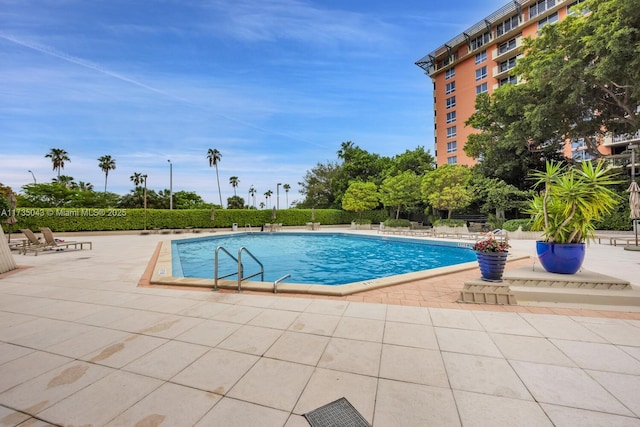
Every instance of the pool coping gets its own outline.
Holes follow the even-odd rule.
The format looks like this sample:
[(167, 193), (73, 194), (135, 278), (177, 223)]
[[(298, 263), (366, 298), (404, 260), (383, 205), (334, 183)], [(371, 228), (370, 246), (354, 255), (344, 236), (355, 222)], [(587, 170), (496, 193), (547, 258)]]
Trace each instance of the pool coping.
[[(278, 284), (277, 293), (288, 293), (331, 296), (345, 296), (367, 291), (398, 285), (478, 268), (477, 260), (450, 266), (442, 267), (346, 284), (340, 285), (303, 284), (283, 282)], [(146, 271), (151, 273), (148, 283), (154, 285), (205, 288), (215, 289), (215, 281), (211, 279), (176, 277), (172, 275), (172, 240), (166, 240), (161, 242), (154, 253)], [(274, 282), (250, 281), (243, 281), (240, 289), (253, 291), (274, 293)], [(218, 288), (228, 290), (238, 290), (237, 280), (230, 280), (218, 279)], [(459, 240), (420, 238), (421, 241), (461, 243)], [(507, 262), (529, 258), (529, 256), (510, 253)], [(343, 229), (338, 233), (344, 233)], [(352, 233), (356, 235), (361, 233)]]

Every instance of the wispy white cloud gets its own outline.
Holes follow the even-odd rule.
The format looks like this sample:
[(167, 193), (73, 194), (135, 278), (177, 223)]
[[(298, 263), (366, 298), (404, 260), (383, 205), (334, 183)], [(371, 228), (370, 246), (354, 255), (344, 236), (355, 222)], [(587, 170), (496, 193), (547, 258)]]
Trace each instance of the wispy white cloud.
[(207, 3), (214, 11), (216, 19), (215, 30), (223, 30), (227, 34), (248, 41), (272, 41), (285, 40), (319, 44), (331, 44), (340, 43), (350, 45), (357, 45), (363, 43), (377, 44), (389, 42), (388, 32), (391, 30), (391, 26), (371, 15), (324, 7), (319, 4), (301, 0), (212, 0)]

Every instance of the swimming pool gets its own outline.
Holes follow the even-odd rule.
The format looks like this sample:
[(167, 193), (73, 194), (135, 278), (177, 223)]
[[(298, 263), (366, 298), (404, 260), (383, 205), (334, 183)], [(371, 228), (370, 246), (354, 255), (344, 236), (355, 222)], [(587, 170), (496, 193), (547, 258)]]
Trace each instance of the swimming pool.
[[(286, 282), (304, 284), (341, 285), (349, 283), (373, 280), (381, 278), (475, 261), (476, 257), (469, 244), (380, 236), (368, 236), (339, 233), (242, 233), (231, 235), (171, 241), (173, 276), (189, 278), (213, 278), (215, 248), (221, 246), (237, 257), (239, 247), (245, 247), (262, 262), (265, 268), (265, 282), (271, 282), (287, 274), (292, 275)], [(229, 257), (221, 253), (219, 260), (219, 276), (237, 271), (237, 264)], [(246, 275), (259, 271), (259, 266), (245, 254), (243, 260)]]

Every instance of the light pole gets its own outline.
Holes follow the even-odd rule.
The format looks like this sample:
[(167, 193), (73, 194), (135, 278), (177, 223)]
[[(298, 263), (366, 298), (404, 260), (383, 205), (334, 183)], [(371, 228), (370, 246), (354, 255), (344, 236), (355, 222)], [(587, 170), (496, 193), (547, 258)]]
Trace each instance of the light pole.
[(277, 183), (277, 204), (276, 209), (279, 210), (279, 187), (283, 184), (281, 183)]
[(144, 230), (148, 229), (147, 228), (147, 175), (146, 174), (141, 176), (144, 180), (144, 197), (143, 195), (144, 201)]
[(34, 173), (30, 170), (27, 171), (30, 172), (33, 178), (34, 184), (36, 184), (37, 183)]
[(170, 166), (170, 210), (174, 209), (173, 208), (173, 200), (172, 181), (172, 163), (170, 159), (168, 160), (167, 160)]

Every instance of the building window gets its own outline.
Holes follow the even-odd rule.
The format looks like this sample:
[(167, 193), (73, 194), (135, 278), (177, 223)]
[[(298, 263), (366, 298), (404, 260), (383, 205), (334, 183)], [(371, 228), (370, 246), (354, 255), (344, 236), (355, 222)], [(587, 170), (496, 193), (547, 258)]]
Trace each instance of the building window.
[(453, 67), (445, 71), (445, 79), (447, 80), (455, 76), (455, 67)]
[(496, 34), (498, 37), (506, 33), (515, 28), (519, 25), (519, 15), (514, 15), (496, 26)]
[(531, 19), (554, 7), (556, 2), (555, 0), (540, 0), (529, 7), (529, 18)]
[(475, 57), (475, 63), (476, 65), (486, 61), (487, 59), (487, 52), (488, 51), (484, 50), (483, 51), (476, 54)]
[(517, 76), (509, 76), (499, 80), (499, 86), (502, 86), (508, 84), (517, 84)]
[(484, 66), (476, 70), (476, 74), (475, 79), (477, 81), (481, 80), (487, 77), (487, 66)]
[(502, 43), (498, 46), (498, 54), (503, 54), (511, 50), (516, 48), (517, 44), (515, 38), (514, 38)]
[(538, 30), (539, 30), (545, 26), (545, 25), (553, 23), (558, 21), (558, 12), (554, 12), (548, 16), (538, 21)]
[(452, 126), (447, 128), (447, 138), (451, 138), (456, 136), (457, 135), (457, 131), (456, 126)]
[(448, 112), (446, 118), (446, 123), (452, 123), (456, 121), (456, 111), (451, 111), (453, 112)]
[(448, 109), (452, 108), (456, 106), (456, 98), (457, 97), (453, 96), (446, 99), (446, 108)]
[(576, 8), (576, 10), (571, 10), (573, 7), (585, 1), (586, 0), (578, 0), (573, 2), (567, 6), (567, 14), (570, 15), (576, 16), (580, 14), (584, 14), (588, 13), (588, 10), (584, 8)]
[(476, 95), (480, 95), (479, 94), (488, 92), (488, 84), (489, 83), (485, 82), (481, 84), (476, 86)]
[(470, 40), (470, 48), (472, 51), (477, 49), (481, 47), (490, 41), (490, 34), (491, 33), (487, 32), (477, 37)]
[(509, 70), (515, 67), (516, 65), (516, 61), (517, 57), (512, 57), (507, 60), (500, 63), (499, 66), (499, 72), (504, 72)]
[(445, 94), (449, 94), (453, 92), (455, 92), (455, 81), (453, 82), (447, 83), (445, 89)]
[(457, 151), (457, 141), (447, 142), (447, 153), (452, 153)]
[(457, 164), (457, 156), (451, 156), (447, 158), (447, 164)]

